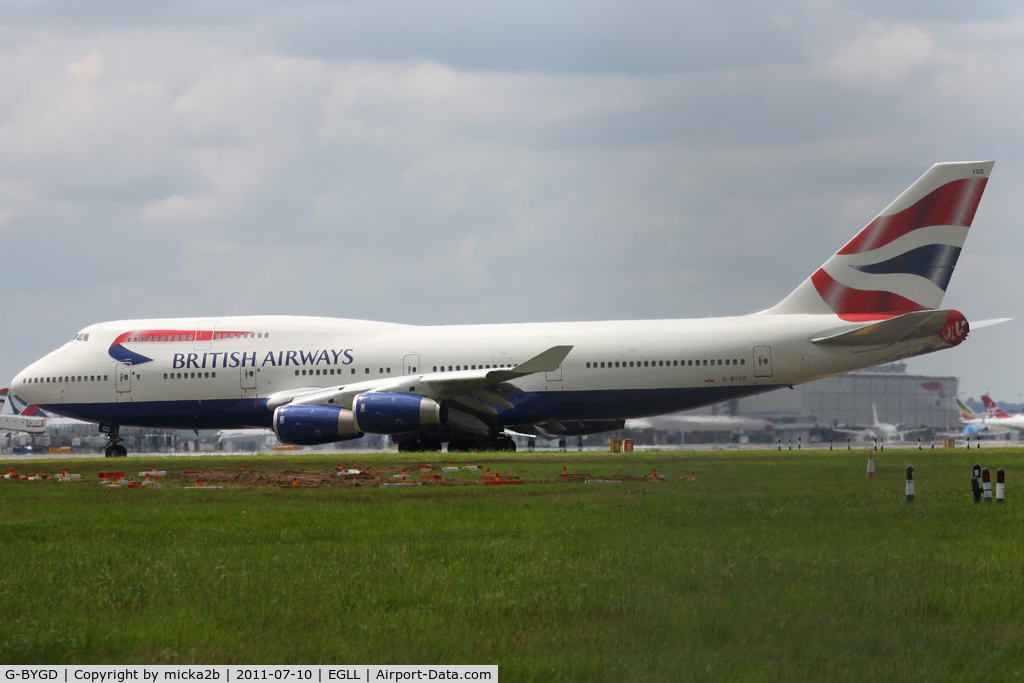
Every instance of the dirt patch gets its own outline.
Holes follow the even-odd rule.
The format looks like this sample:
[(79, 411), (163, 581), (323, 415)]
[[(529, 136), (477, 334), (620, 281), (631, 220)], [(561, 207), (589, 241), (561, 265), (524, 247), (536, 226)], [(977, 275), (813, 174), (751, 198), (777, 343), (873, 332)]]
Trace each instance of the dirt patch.
[[(203, 485), (217, 485), (243, 488), (276, 487), (295, 484), (305, 486), (350, 488), (355, 487), (378, 487), (383, 483), (393, 483), (401, 480), (393, 476), (401, 473), (401, 468), (393, 467), (339, 476), (336, 470), (291, 470), (276, 472), (253, 470), (207, 470), (196, 473), (169, 472), (163, 479), (180, 480), (192, 483), (198, 478)], [(638, 477), (630, 474), (606, 475), (571, 474), (545, 478), (523, 480), (527, 484), (556, 483), (583, 483), (587, 480), (634, 482), (651, 481), (651, 476)], [(457, 486), (482, 486), (484, 482), (480, 479), (451, 478), (439, 480), (420, 480), (418, 470), (410, 473), (407, 467), (406, 481), (420, 483), (424, 486), (452, 487)], [(520, 479), (513, 475), (502, 479)]]
[[(228, 485), (246, 488), (265, 487), (277, 487), (295, 483), (305, 486), (332, 487), (375, 487), (385, 480), (384, 472), (364, 473), (338, 476), (335, 470), (302, 470), (275, 472), (269, 472), (254, 470), (206, 470), (197, 474), (169, 473), (167, 478), (188, 480), (199, 479), (203, 484), (216, 485)], [(386, 480), (391, 481), (391, 476), (387, 475)]]

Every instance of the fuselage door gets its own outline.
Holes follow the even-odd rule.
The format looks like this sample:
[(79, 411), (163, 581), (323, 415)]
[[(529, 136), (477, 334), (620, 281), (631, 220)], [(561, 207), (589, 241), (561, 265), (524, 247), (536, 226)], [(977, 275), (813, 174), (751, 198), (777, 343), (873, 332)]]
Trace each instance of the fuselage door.
[(255, 390), (257, 385), (256, 375), (257, 369), (254, 367), (241, 366), (240, 369), (240, 378), (241, 388), (244, 390)]
[(403, 374), (408, 375), (420, 373), (420, 354), (409, 354), (404, 356), (403, 367)]
[(204, 319), (199, 321), (195, 335), (194, 346), (194, 350), (208, 350), (212, 348), (212, 342), (217, 322), (217, 319)]
[(115, 369), (116, 391), (119, 393), (129, 393), (131, 390), (131, 382), (132, 368), (131, 364), (127, 364), (117, 363)]
[(771, 358), (771, 350), (770, 346), (755, 346), (753, 350), (754, 373), (755, 377), (770, 377), (773, 375)]
[(551, 372), (545, 372), (545, 381), (551, 381), (560, 382), (562, 379), (562, 365), (559, 365), (557, 369)]

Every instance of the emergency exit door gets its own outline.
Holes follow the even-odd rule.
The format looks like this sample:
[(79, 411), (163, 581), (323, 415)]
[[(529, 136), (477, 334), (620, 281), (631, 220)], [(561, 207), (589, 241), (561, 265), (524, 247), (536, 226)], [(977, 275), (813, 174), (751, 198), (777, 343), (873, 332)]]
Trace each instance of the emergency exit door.
[(771, 350), (770, 346), (757, 346), (753, 348), (754, 377), (770, 377), (773, 375), (771, 358)]
[(119, 393), (130, 393), (131, 389), (131, 384), (132, 368), (131, 364), (116, 363), (115, 374), (116, 391)]

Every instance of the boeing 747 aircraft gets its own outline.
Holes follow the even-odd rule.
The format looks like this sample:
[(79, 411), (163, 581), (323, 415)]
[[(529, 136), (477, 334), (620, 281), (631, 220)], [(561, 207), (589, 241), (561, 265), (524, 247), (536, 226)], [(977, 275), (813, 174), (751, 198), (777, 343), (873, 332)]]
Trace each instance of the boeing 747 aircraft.
[(969, 324), (960, 311), (939, 309), (992, 168), (990, 161), (936, 164), (780, 303), (759, 313), (735, 317), (648, 321), (422, 326), (328, 318), (269, 316), (136, 320), (100, 323), (79, 331), (70, 342), (21, 371), (10, 386), (12, 394), (51, 413), (98, 423), (109, 436), (107, 456), (126, 456), (119, 433), (120, 425), (197, 429), (272, 428), (282, 443), (321, 444), (356, 438), (365, 433), (390, 435), (403, 451), (434, 450), (515, 449), (506, 428), (522, 433), (574, 436), (618, 429), (625, 419), (665, 414), (759, 393), (956, 346), (968, 336)]

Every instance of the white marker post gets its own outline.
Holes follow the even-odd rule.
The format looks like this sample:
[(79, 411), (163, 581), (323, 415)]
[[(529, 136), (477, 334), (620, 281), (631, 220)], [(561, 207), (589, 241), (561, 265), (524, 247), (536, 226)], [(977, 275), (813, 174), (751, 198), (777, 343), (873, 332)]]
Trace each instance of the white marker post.
[(1000, 467), (997, 471), (996, 490), (996, 503), (1005, 503), (1005, 471)]
[(913, 477), (914, 467), (909, 464), (906, 468), (906, 498), (908, 503), (914, 503), (914, 481)]
[(984, 496), (984, 500), (987, 504), (992, 502), (992, 489), (990, 472), (988, 468), (982, 468), (982, 481)]

